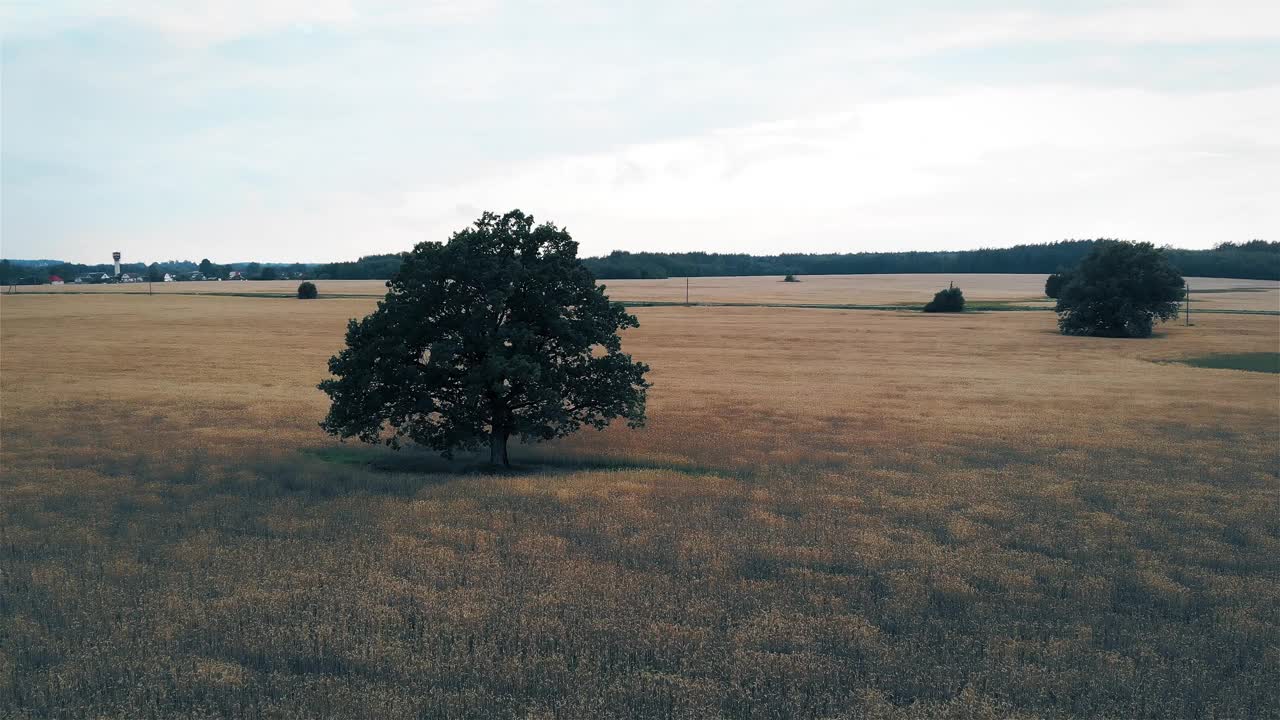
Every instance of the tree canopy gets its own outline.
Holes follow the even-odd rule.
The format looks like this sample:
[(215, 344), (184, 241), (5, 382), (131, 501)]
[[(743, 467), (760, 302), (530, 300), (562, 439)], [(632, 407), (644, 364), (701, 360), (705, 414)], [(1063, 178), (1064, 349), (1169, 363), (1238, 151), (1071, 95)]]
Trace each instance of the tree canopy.
[(1177, 317), (1179, 303), (1184, 297), (1184, 280), (1162, 251), (1149, 243), (1108, 241), (1099, 244), (1074, 268), (1064, 274), (1057, 300), (1058, 325), (1063, 334), (1108, 337), (1148, 337), (1156, 320), (1162, 321)]
[(1055, 272), (1047, 277), (1044, 291), (1046, 296), (1052, 299), (1058, 298), (1067, 275), (1063, 272)]
[(619, 330), (638, 326), (638, 320), (609, 299), (577, 257), (577, 245), (568, 232), (549, 223), (535, 226), (533, 217), (516, 210), (500, 215), (486, 212), (474, 225), (454, 234), (447, 243), (422, 242), (406, 255), (376, 310), (362, 320), (349, 322), (345, 349), (330, 359), (329, 368), (334, 377), (319, 384), (333, 403), (321, 426), (334, 435), (397, 447), (406, 439), (450, 456), (457, 449), (476, 449), (488, 442), (491, 463), (509, 464), (506, 442), (513, 435), (527, 441), (543, 441), (570, 434), (585, 425), (600, 429), (619, 416), (634, 427), (643, 424), (648, 367), (622, 352)]

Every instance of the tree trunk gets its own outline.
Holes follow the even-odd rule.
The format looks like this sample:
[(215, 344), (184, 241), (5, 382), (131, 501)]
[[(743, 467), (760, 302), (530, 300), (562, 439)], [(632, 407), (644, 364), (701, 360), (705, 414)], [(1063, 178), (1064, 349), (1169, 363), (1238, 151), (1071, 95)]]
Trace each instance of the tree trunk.
[(496, 465), (500, 463), (505, 467), (510, 467), (507, 448), (509, 433), (504, 429), (495, 427), (491, 430), (490, 445), (490, 465)]

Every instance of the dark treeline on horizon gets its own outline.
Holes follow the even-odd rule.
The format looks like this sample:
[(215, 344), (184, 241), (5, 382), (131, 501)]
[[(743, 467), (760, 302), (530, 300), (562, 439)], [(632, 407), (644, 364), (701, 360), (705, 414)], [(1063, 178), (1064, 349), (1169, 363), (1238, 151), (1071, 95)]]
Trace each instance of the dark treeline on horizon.
[(389, 279), (399, 269), (402, 259), (402, 253), (387, 254), (364, 256), (355, 261), (350, 261), (322, 264), (317, 267), (315, 273), (317, 278), (324, 279)]
[[(902, 273), (1016, 273), (1049, 274), (1074, 265), (1096, 244), (1096, 240), (1069, 240), (1054, 243), (961, 251), (869, 252), (842, 254), (787, 254), (768, 256), (695, 252), (685, 253), (660, 253), (616, 251), (605, 257), (585, 259), (585, 264), (601, 279), (656, 279), (679, 277), (785, 275), (897, 274)], [(1173, 264), (1186, 276), (1280, 280), (1280, 243), (1257, 240), (1246, 243), (1224, 243), (1211, 250), (1190, 250), (1171, 248), (1165, 250)]]
[[(1094, 246), (1096, 240), (1069, 240), (1044, 244), (959, 251), (865, 252), (838, 254), (787, 254), (767, 256), (697, 252), (667, 253), (616, 251), (606, 256), (582, 259), (598, 279), (660, 279), (680, 277), (785, 275), (1016, 273), (1048, 274), (1073, 266)], [(1244, 243), (1223, 243), (1210, 250), (1164, 249), (1172, 262), (1184, 276), (1280, 280), (1280, 243), (1255, 240)], [(319, 264), (239, 263), (215, 266), (223, 277), (231, 270), (243, 271), (252, 279), (274, 279), (275, 272), (262, 272), (267, 268), (292, 271), (292, 276), (316, 279), (388, 279), (400, 268), (401, 253), (364, 256), (352, 261)], [(6, 260), (0, 263), (0, 283), (56, 274), (68, 281), (85, 272), (111, 272), (111, 264), (85, 265), (49, 260)], [(201, 267), (192, 261), (169, 261), (150, 264), (121, 263), (122, 272), (144, 274), (152, 267), (165, 272), (188, 272)]]
[[(1075, 265), (1093, 246), (1096, 240), (1069, 240), (1054, 243), (961, 251), (867, 252), (840, 254), (789, 254), (766, 256), (698, 252), (666, 253), (616, 251), (604, 257), (583, 258), (584, 263), (598, 279), (662, 279), (676, 277), (922, 273), (1024, 273), (1049, 274)], [(1256, 240), (1245, 243), (1223, 243), (1211, 250), (1165, 249), (1174, 264), (1186, 276), (1280, 280), (1280, 243)], [(386, 279), (399, 267), (400, 254), (365, 256), (356, 261), (319, 265), (314, 272), (318, 279)]]

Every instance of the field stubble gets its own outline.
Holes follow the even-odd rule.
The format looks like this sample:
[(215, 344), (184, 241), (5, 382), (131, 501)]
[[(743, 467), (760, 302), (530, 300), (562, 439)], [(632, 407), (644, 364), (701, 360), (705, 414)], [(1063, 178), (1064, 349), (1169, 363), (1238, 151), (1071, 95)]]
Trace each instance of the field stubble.
[(459, 474), (424, 456), (336, 446), (316, 428), (325, 400), (314, 388), (348, 318), (371, 310), (369, 298), (309, 302), (256, 298), (70, 296), (1, 299), (0, 707), (13, 716), (348, 717), (1275, 717), (1280, 617), (1277, 461), (1280, 403), (1276, 376), (1151, 362), (1209, 353), (1275, 350), (1280, 333), (1276, 318), (1216, 315), (1145, 341), (1062, 338), (1041, 312), (929, 318), (918, 314), (751, 308), (642, 308), (625, 346), (655, 369), (647, 429), (606, 431), (515, 452), (527, 470), (508, 477)]
[[(635, 280), (627, 279), (602, 280), (613, 299), (626, 302), (683, 303), (687, 295), (692, 303), (770, 304), (774, 305), (868, 305), (921, 306), (952, 281), (963, 290), (969, 303), (997, 307), (1052, 309), (1053, 301), (1043, 296), (1046, 276), (1037, 274), (961, 274), (950, 275), (898, 274), (800, 276), (800, 282), (783, 283), (781, 277), (703, 277), (681, 278)], [(1280, 283), (1276, 281), (1188, 277), (1193, 293), (1194, 308), (1215, 311), (1245, 311), (1280, 312)], [(293, 281), (182, 282), (153, 284), (152, 291), (161, 294), (198, 294), (294, 296), (299, 281)], [(322, 297), (380, 297), (386, 292), (383, 280), (321, 280), (317, 282)], [(78, 285), (23, 287), (22, 293), (85, 294), (146, 294), (149, 288), (143, 284)]]

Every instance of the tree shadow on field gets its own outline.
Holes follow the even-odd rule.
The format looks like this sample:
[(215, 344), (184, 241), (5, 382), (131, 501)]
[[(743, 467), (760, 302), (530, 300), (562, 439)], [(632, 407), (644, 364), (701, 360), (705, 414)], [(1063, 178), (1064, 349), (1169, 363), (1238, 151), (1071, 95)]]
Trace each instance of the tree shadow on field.
[(512, 466), (506, 468), (488, 464), (486, 452), (461, 452), (450, 460), (428, 450), (410, 447), (396, 451), (380, 446), (343, 445), (301, 450), (301, 452), (326, 463), (383, 475), (396, 474), (441, 476), (440, 483), (461, 476), (485, 476), (506, 477), (542, 475), (581, 471), (652, 469), (694, 474), (714, 474), (730, 477), (744, 478), (755, 472), (749, 469), (733, 469), (700, 465), (695, 463), (549, 451), (529, 446), (517, 445), (513, 450)]
[(434, 453), (410, 446), (400, 450), (392, 450), (386, 447), (361, 444), (342, 443), (338, 445), (301, 449), (301, 453), (332, 465), (364, 469), (384, 473), (445, 474), (464, 474), (472, 466), (477, 465), (478, 458), (472, 459), (469, 454), (451, 460)]
[(1144, 337), (1121, 336), (1119, 337), (1088, 335), (1082, 335), (1065, 334), (1055, 325), (1054, 327), (1037, 330), (1037, 334), (1049, 335), (1058, 337), (1088, 341), (1122, 340), (1127, 341), (1138, 341), (1164, 339), (1169, 337), (1168, 331), (1157, 329), (1152, 331), (1151, 335)]
[(713, 475), (741, 479), (747, 479), (758, 472), (752, 468), (735, 468), (714, 466), (678, 460), (667, 460), (595, 454), (587, 454), (530, 448), (526, 446), (524, 450), (526, 455), (518, 467), (530, 472), (557, 472), (627, 470), (662, 470), (693, 475)]
[(253, 457), (230, 466), (230, 472), (218, 483), (224, 487), (229, 486), (242, 496), (273, 498), (300, 494), (317, 500), (362, 493), (411, 497), (427, 487), (443, 485), (457, 478), (457, 473), (441, 469), (376, 468), (363, 463), (321, 457), (313, 450), (293, 455), (276, 455)]

